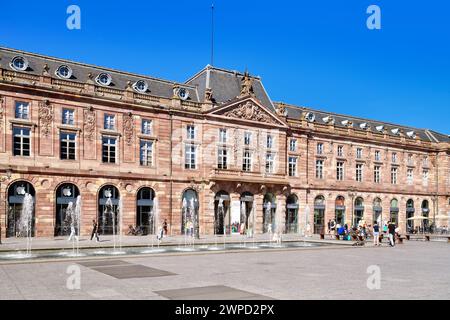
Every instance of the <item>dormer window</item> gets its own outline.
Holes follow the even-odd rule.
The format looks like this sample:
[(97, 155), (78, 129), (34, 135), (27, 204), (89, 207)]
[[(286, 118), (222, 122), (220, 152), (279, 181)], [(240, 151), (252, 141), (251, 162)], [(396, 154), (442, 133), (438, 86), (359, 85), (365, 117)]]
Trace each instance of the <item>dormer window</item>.
[(178, 91), (178, 97), (182, 100), (187, 100), (189, 98), (189, 94), (188, 90), (184, 88), (180, 88)]
[(147, 92), (148, 88), (148, 86), (147, 82), (143, 80), (140, 80), (135, 83), (134, 82), (133, 88), (138, 92), (143, 93)]
[(97, 83), (103, 86), (109, 86), (111, 84), (112, 80), (111, 76), (109, 74), (105, 73), (102, 73), (97, 76), (96, 81)]
[(378, 132), (383, 132), (384, 130), (384, 126), (382, 125), (377, 126), (375, 127)]
[(416, 137), (416, 135), (414, 131), (409, 131), (408, 133), (407, 131), (407, 136), (412, 139), (415, 139)]
[(12, 68), (17, 71), (26, 71), (28, 68), (29, 64), (27, 59), (23, 57), (19, 56), (13, 58), (10, 64), (11, 68)]
[(391, 130), (392, 134), (397, 135), (400, 133), (400, 129), (396, 128)]
[(65, 65), (62, 65), (58, 67), (58, 68), (55, 72), (55, 73), (58, 77), (66, 79), (70, 79), (72, 75), (72, 69), (69, 67)]
[(369, 127), (370, 126), (366, 123), (362, 123), (361, 122), (360, 127), (362, 130), (367, 130)]

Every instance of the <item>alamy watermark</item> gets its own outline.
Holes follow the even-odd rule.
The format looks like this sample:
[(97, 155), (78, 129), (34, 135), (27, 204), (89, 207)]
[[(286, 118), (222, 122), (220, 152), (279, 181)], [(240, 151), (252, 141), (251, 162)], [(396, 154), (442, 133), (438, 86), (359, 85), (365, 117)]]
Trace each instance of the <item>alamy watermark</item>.
[(366, 25), (369, 30), (380, 30), (381, 28), (381, 10), (379, 6), (377, 5), (371, 5), (367, 8), (366, 13), (371, 15), (366, 19)]
[(66, 281), (66, 288), (69, 290), (80, 290), (81, 288), (81, 270), (79, 266), (77, 265), (69, 265), (66, 270), (66, 274), (68, 274), (69, 275)]
[(371, 265), (367, 268), (366, 273), (370, 275), (367, 279), (366, 284), (368, 289), (371, 290), (380, 290), (381, 288), (381, 270), (379, 266), (377, 265)]
[(81, 10), (79, 6), (75, 5), (70, 5), (69, 7), (68, 5), (66, 12), (69, 16), (68, 16), (66, 21), (66, 25), (69, 30), (80, 30), (81, 28)]

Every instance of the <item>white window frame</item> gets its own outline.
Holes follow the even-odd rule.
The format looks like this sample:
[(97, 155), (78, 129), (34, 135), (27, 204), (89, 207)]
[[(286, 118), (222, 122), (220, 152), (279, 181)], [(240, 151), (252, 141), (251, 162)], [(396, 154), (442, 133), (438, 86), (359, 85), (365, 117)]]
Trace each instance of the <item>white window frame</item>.
[(345, 171), (345, 165), (343, 161), (338, 161), (336, 164), (336, 180), (339, 181), (344, 181)]
[(297, 175), (297, 163), (298, 158), (296, 157), (290, 156), (288, 159), (288, 175), (291, 177), (296, 177)]

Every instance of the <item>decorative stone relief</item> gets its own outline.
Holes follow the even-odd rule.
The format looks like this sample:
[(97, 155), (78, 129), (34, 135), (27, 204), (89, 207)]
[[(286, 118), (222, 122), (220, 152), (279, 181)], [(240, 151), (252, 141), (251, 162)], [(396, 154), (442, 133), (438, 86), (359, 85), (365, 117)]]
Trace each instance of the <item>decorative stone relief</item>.
[(276, 123), (271, 116), (264, 111), (257, 105), (249, 101), (238, 106), (238, 107), (224, 113), (225, 117), (237, 118), (254, 121), (268, 123)]
[(84, 137), (89, 140), (94, 140), (95, 136), (96, 119), (95, 112), (92, 107), (90, 107), (84, 110)]
[(42, 136), (47, 137), (51, 133), (51, 129), (53, 120), (53, 109), (48, 100), (45, 100), (39, 103), (39, 115), (40, 127)]
[(129, 113), (123, 116), (124, 138), (127, 145), (132, 145), (133, 141), (134, 133), (134, 127), (135, 129), (133, 115), (130, 113)]

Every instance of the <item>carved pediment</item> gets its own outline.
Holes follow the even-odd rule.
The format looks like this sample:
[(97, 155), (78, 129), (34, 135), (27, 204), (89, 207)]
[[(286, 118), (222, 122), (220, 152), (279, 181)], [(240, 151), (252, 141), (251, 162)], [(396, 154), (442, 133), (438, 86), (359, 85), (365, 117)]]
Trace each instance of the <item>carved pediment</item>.
[(232, 107), (224, 109), (220, 112), (216, 113), (216, 114), (231, 118), (247, 120), (266, 123), (280, 125), (280, 122), (278, 121), (270, 114), (260, 106), (255, 103), (251, 101), (246, 101)]

